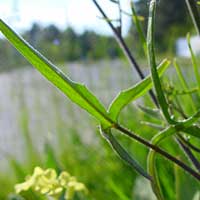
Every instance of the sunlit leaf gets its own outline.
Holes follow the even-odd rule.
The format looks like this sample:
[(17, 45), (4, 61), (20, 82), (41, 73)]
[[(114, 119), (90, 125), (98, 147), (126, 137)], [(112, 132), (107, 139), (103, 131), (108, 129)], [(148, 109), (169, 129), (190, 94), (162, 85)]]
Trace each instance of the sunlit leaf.
[(75, 103), (95, 117), (105, 128), (112, 126), (113, 122), (108, 116), (107, 112), (103, 106), (93, 94), (83, 85), (72, 81), (67, 76), (48, 60), (30, 45), (18, 35), (7, 25), (0, 19), (0, 30), (3, 34), (16, 49), (44, 76), (58, 88)]
[[(152, 85), (151, 77), (149, 76), (134, 86), (126, 90), (120, 92), (110, 105), (108, 111), (110, 115), (111, 118), (115, 121), (116, 121), (118, 117), (120, 112), (126, 105), (135, 100), (143, 95), (149, 90), (151, 89)], [(164, 59), (160, 65), (159, 64), (158, 71), (159, 75), (161, 76), (168, 67), (170, 63), (170, 61), (166, 59), (165, 60)]]
[(198, 67), (197, 59), (193, 51), (192, 46), (190, 40), (190, 35), (188, 32), (187, 37), (188, 46), (190, 51), (193, 67), (195, 76), (198, 84), (199, 89), (200, 91), (200, 76), (199, 72)]
[(154, 109), (140, 105), (138, 107), (145, 113), (151, 117), (156, 118), (154, 119), (162, 120), (163, 119), (162, 114), (159, 109)]
[(147, 45), (145, 36), (143, 32), (142, 27), (140, 23), (142, 21), (144, 21), (144, 17), (142, 16), (138, 16), (136, 12), (134, 3), (135, 2), (131, 1), (131, 8), (133, 16), (132, 18), (137, 30), (142, 44), (145, 55), (147, 55)]
[(198, 34), (200, 35), (200, 16), (197, 4), (199, 1), (198, 2), (195, 0), (185, 0), (189, 11), (191, 17), (194, 25)]
[(194, 125), (190, 127), (185, 129), (184, 132), (192, 136), (196, 137), (200, 139), (200, 128), (196, 125)]
[(169, 106), (167, 102), (164, 94), (159, 76), (157, 69), (154, 45), (155, 21), (156, 4), (156, 0), (151, 0), (149, 7), (149, 16), (148, 20), (147, 37), (148, 60), (151, 71), (152, 78), (157, 96), (160, 107), (161, 108), (166, 120), (171, 124), (175, 124), (174, 120), (171, 119), (168, 108)]
[(101, 132), (104, 138), (109, 142), (113, 149), (117, 154), (123, 160), (131, 166), (135, 170), (140, 174), (148, 179), (151, 179), (147, 172), (143, 169), (141, 165), (132, 157), (130, 155), (118, 142), (112, 134), (110, 129), (105, 130), (101, 129)]

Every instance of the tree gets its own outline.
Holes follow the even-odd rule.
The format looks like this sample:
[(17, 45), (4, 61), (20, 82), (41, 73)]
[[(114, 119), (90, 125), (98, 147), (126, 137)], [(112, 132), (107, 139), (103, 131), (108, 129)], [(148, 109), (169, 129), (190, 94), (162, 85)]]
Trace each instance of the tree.
[(52, 24), (50, 25), (43, 30), (43, 35), (44, 33), (43, 38), (44, 38), (48, 41), (50, 42), (54, 42), (55, 40), (59, 40), (60, 38), (60, 34), (61, 36), (60, 30), (54, 25)]
[(79, 37), (74, 30), (70, 27), (68, 27), (62, 34), (60, 46), (60, 51), (62, 55), (62, 59), (65, 61), (69, 61), (76, 60), (80, 59), (80, 52), (81, 54), (80, 44), (78, 42), (78, 37)]

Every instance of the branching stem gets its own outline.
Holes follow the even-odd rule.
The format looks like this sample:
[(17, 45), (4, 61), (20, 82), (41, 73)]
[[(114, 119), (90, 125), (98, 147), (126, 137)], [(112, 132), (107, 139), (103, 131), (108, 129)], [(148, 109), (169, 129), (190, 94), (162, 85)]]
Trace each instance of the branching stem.
[(195, 178), (198, 180), (200, 180), (200, 174), (181, 161), (165, 151), (159, 147), (155, 145), (152, 144), (146, 140), (135, 134), (129, 130), (119, 125), (115, 128), (120, 131), (126, 135), (139, 142), (147, 147), (151, 148), (153, 150), (157, 153), (158, 153), (169, 160), (173, 162), (180, 167), (186, 171), (190, 174)]

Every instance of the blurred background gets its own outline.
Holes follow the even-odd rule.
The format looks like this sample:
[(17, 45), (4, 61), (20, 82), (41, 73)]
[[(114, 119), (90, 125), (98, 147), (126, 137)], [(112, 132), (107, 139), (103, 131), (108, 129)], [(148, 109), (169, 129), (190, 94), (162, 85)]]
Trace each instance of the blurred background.
[[(40, 166), (46, 168), (52, 167), (58, 170), (67, 170), (73, 175), (77, 176), (79, 180), (85, 183), (89, 190), (89, 195), (85, 199), (108, 200), (118, 199), (125, 200), (131, 199), (142, 200), (148, 200), (155, 199), (147, 182), (139, 176), (128, 166), (121, 161), (113, 152), (109, 145), (101, 137), (95, 120), (72, 103), (28, 64), (24, 58), (0, 35), (0, 145), (0, 182), (4, 187), (0, 191), (0, 199), (11, 199), (14, 192), (14, 184), (24, 180), (25, 175), (32, 173), (35, 166)], [(126, 59), (106, 21), (102, 17), (92, 0), (59, 0), (55, 1), (39, 0), (0, 0), (0, 17), (33, 46), (65, 72), (73, 80), (85, 83), (90, 90), (108, 107), (109, 104), (119, 91), (131, 86), (139, 80), (139, 78)], [(156, 51), (158, 55), (158, 60), (166, 56), (170, 58), (176, 56), (181, 59), (186, 74), (191, 78), (191, 85), (195, 85), (191, 70), (187, 67), (191, 64), (185, 36), (189, 32), (193, 33), (192, 44), (196, 54), (200, 52), (199, 38), (195, 36), (193, 27), (184, 1), (174, 0), (168, 0), (166, 5), (166, 1), (159, 0), (156, 24)], [(146, 75), (148, 73), (147, 62), (134, 24), (131, 17), (130, 0), (122, 0), (121, 4), (122, 8), (122, 34), (126, 42)], [(152, 105), (147, 95), (123, 111), (121, 121), (135, 131), (148, 139), (157, 131), (147, 126), (141, 126), (141, 121), (150, 120), (148, 116), (139, 110), (137, 104)], [(139, 161), (145, 167), (147, 150), (142, 146), (119, 135), (120, 140)], [(108, 0), (100, 0), (100, 4), (115, 26), (118, 26), (118, 7), (112, 2)], [(135, 4), (138, 16), (140, 16), (144, 32), (146, 32), (148, 9), (148, 0), (137, 0)], [(170, 81), (178, 82), (172, 68), (168, 72)], [(86, 197), (75, 197), (80, 200)], [(168, 173), (163, 170), (163, 174)], [(28, 199), (32, 199), (29, 195)]]

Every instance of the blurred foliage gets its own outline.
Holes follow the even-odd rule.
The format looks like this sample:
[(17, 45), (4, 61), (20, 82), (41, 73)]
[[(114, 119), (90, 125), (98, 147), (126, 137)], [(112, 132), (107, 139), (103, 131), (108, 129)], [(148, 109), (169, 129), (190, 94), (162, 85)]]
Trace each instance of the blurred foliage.
[[(157, 16), (156, 20), (155, 41), (157, 49), (159, 53), (165, 52), (166, 54), (166, 51), (172, 53), (174, 52), (175, 48), (175, 43), (176, 39), (182, 36), (183, 37), (192, 29), (193, 29), (192, 23), (186, 6), (185, 1), (175, 0), (167, 0), (169, 1), (160, 0), (158, 3)], [(146, 33), (147, 24), (148, 20), (148, 11), (149, 1), (144, 0), (140, 0), (135, 2), (136, 11), (139, 16), (143, 16), (145, 18), (142, 22), (144, 32)], [(129, 35), (127, 39), (130, 41), (129, 44), (134, 44), (135, 42), (136, 46), (139, 40), (139, 36), (134, 25), (134, 23), (132, 23), (132, 24), (129, 31)], [(138, 44), (137, 48), (139, 48), (138, 54), (139, 52), (139, 55), (142, 51), (142, 46)], [(132, 48), (134, 50), (135, 48), (135, 44)], [(170, 33), (170, 38), (169, 36)]]
[[(34, 23), (30, 29), (21, 34), (27, 41), (37, 49), (44, 55), (52, 59), (53, 62), (65, 62), (81, 60), (90, 60), (111, 59), (118, 58), (122, 56), (122, 52), (115, 40), (112, 36), (99, 35), (93, 31), (86, 31), (81, 34), (78, 34), (70, 27), (64, 30), (59, 30), (56, 26), (52, 24), (46, 27), (43, 27), (36, 23)], [(19, 53), (14, 49), (11, 46), (6, 40), (0, 38), (0, 59), (1, 61), (0, 66), (0, 70), (5, 70), (10, 68), (14, 68), (27, 64), (27, 63), (23, 57), (19, 56)]]
[[(43, 199), (32, 192), (23, 195), (24, 198), (12, 194), (14, 183), (17, 183), (24, 179), (25, 175), (32, 172), (34, 165), (39, 165), (46, 168), (52, 167), (58, 171), (67, 170), (76, 175), (83, 182), (84, 182), (89, 190), (89, 196), (87, 199), (97, 200), (104, 199), (108, 200), (119, 199), (125, 200), (132, 199), (142, 200), (151, 198), (148, 194), (143, 198), (144, 193), (141, 189), (141, 194), (136, 193), (134, 186), (138, 184), (138, 175), (128, 166), (124, 165), (114, 153), (107, 143), (100, 137), (98, 131), (92, 130), (96, 135), (94, 144), (85, 144), (81, 137), (81, 133), (77, 131), (76, 126), (69, 126), (62, 118), (61, 114), (57, 112), (57, 131), (55, 136), (59, 143), (59, 147), (52, 142), (46, 141), (44, 152), (38, 152), (31, 140), (29, 128), (29, 112), (26, 107), (26, 103), (22, 103), (21, 112), (19, 119), (21, 130), (26, 145), (26, 150), (23, 155), (25, 158), (23, 164), (13, 158), (7, 157), (11, 168), (9, 177), (1, 175), (0, 182), (4, 187), (0, 194), (0, 199)], [(33, 24), (32, 28), (23, 34), (24, 38), (28, 40), (31, 44), (54, 62), (61, 62), (92, 59), (96, 60), (104, 58), (118, 58), (122, 55), (121, 51), (113, 37), (99, 35), (91, 31), (86, 31), (82, 34), (78, 34), (70, 27), (63, 31), (59, 30), (56, 26), (50, 25), (44, 28), (37, 24)], [(157, 30), (156, 34), (157, 48), (162, 51), (166, 50), (173, 51), (173, 46), (177, 37), (185, 34), (191, 27), (187, 15), (187, 11), (183, 2), (169, 0), (166, 6), (166, 1), (161, 0), (159, 4), (157, 23)], [(167, 199), (175, 199), (180, 200), (190, 199), (199, 187), (199, 183), (195, 182), (190, 176), (188, 179), (184, 172), (172, 164), (167, 162), (160, 157), (157, 161), (157, 166), (160, 171), (161, 176), (160, 181)], [(141, 125), (141, 121), (146, 121), (160, 125), (158, 121), (152, 118), (132, 105), (129, 105), (122, 114), (120, 121), (132, 129), (137, 130), (138, 134), (150, 140), (156, 132), (152, 127)], [(0, 40), (0, 60), (7, 67), (9, 66), (14, 67), (26, 64), (26, 61), (4, 40)], [(128, 140), (120, 135), (117, 136), (120, 140), (143, 166), (145, 166), (147, 151), (145, 148), (136, 142)], [(139, 15), (147, 16), (148, 4), (142, 0), (137, 2), (137, 10)], [(134, 43), (137, 39), (134, 26), (132, 26), (127, 40), (130, 45)], [(165, 149), (172, 153), (178, 152), (178, 156), (181, 156), (175, 143), (171, 142), (171, 146), (163, 145)], [(191, 110), (186, 97), (179, 96), (180, 99), (184, 106), (186, 113)], [(170, 79), (177, 87), (181, 86), (175, 77), (176, 73), (171, 73)], [(146, 105), (152, 106), (148, 96), (140, 100)], [(199, 97), (195, 94), (192, 95), (196, 98), (195, 104), (199, 106)], [(192, 84), (192, 78), (187, 73), (188, 82)], [(84, 123), (90, 123), (92, 122), (84, 118)], [(77, 196), (77, 200), (86, 198)], [(182, 155), (182, 160), (188, 160)], [(59, 103), (55, 97), (55, 104)], [(69, 116), (73, 118), (73, 111)], [(146, 190), (146, 183), (142, 183)], [(136, 51), (141, 52), (138, 47)], [(143, 22), (145, 27), (147, 22)], [(175, 185), (176, 180), (179, 184)], [(132, 49), (136, 47), (133, 44)], [(175, 179), (183, 179), (178, 181)], [(171, 37), (169, 38), (169, 32)]]

